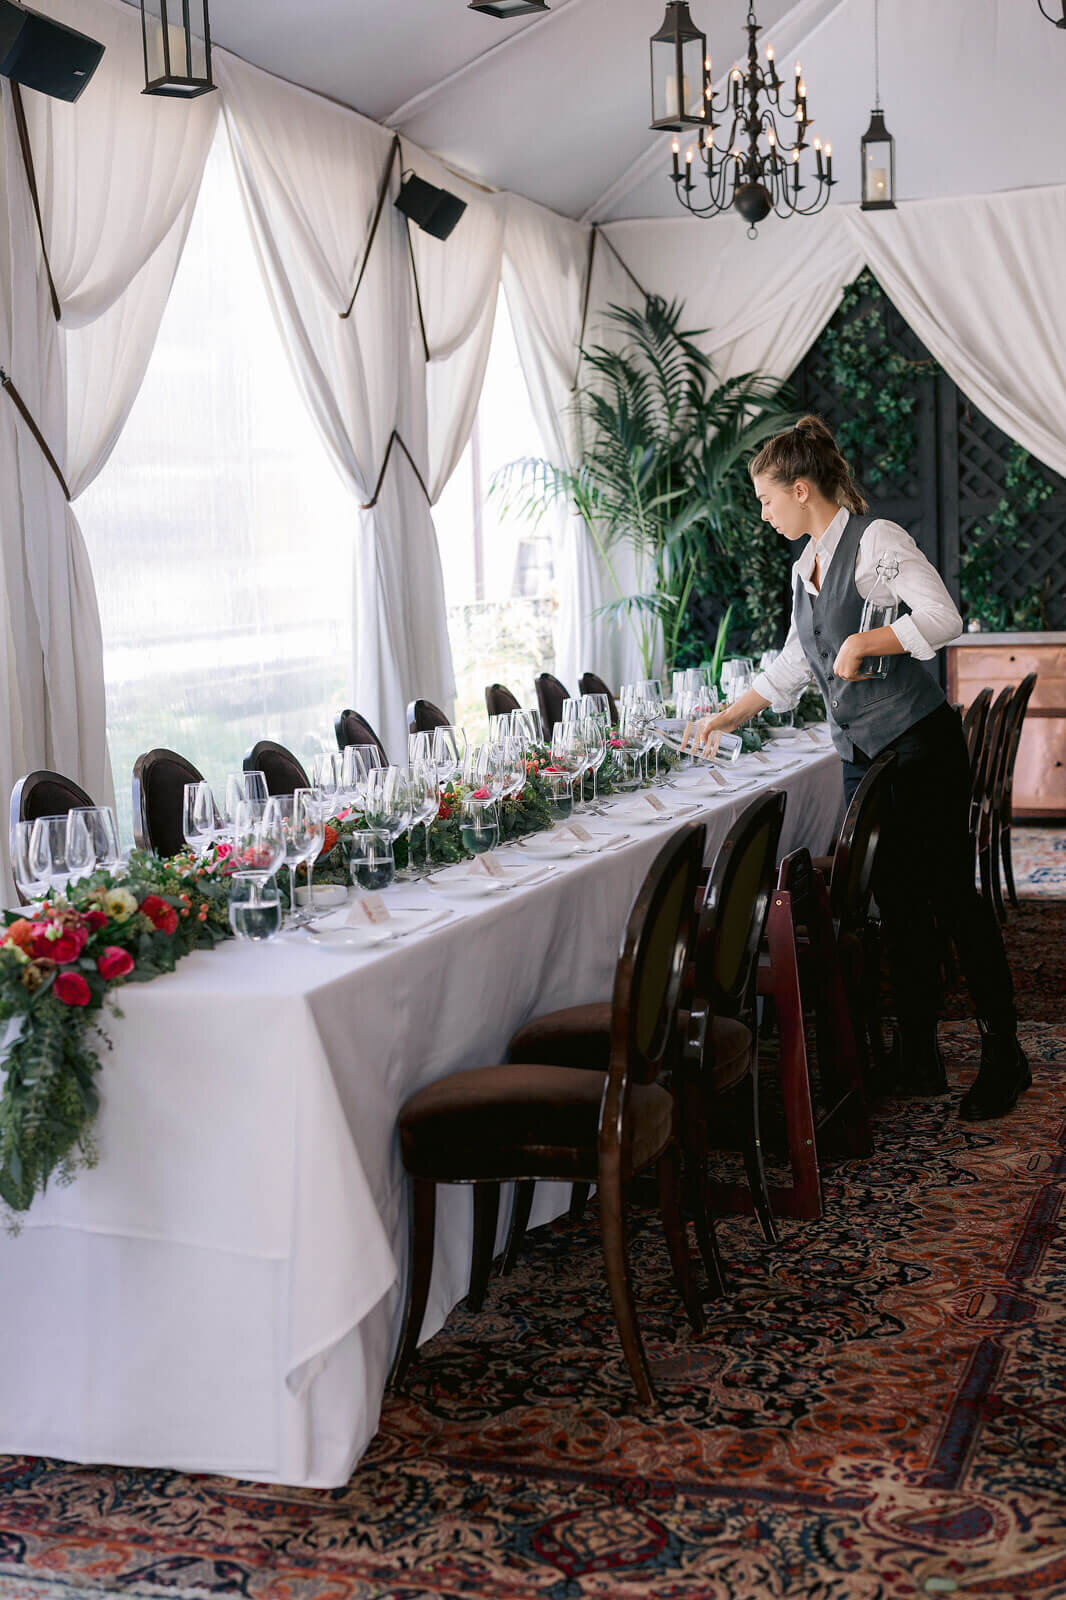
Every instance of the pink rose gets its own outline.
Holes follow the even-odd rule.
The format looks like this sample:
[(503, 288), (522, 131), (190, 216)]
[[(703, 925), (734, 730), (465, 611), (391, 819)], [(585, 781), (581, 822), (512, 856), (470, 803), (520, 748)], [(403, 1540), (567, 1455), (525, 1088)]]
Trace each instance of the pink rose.
[(62, 972), (56, 978), (53, 985), (53, 993), (61, 1003), (76, 1007), (84, 1007), (90, 1002), (91, 992), (88, 983), (80, 973), (72, 972)]
[(491, 791), (486, 788), (480, 788), (472, 793), (472, 798), (476, 800), (487, 800), (491, 799)]
[(102, 912), (97, 910), (91, 910), (85, 914), (85, 921), (89, 929), (93, 932), (97, 932), (106, 926), (108, 919), (106, 915)]
[(129, 953), (119, 947), (108, 946), (97, 959), (97, 970), (106, 981), (113, 981), (123, 977), (133, 970), (135, 963)]

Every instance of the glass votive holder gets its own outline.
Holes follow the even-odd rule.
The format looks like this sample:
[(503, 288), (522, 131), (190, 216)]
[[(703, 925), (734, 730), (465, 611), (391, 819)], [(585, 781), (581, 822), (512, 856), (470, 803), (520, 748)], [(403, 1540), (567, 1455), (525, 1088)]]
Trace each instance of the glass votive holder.
[(391, 836), (383, 830), (369, 829), (357, 831), (350, 836), (349, 872), (353, 885), (365, 892), (379, 892), (387, 888), (394, 882), (396, 873), (394, 849)]
[(615, 787), (622, 792), (632, 792), (641, 786), (643, 779), (641, 763), (641, 754), (638, 748), (624, 745), (612, 746), (611, 753)]
[(228, 910), (231, 929), (237, 938), (257, 942), (265, 942), (280, 933), (282, 925), (282, 901), (274, 875), (264, 877), (258, 873), (234, 873), (228, 877)]

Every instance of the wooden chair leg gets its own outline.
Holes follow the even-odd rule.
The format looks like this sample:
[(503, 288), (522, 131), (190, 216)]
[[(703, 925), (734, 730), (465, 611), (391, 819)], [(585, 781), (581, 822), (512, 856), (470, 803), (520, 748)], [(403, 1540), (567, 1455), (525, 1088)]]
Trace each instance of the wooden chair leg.
[(517, 1261), (521, 1249), (524, 1236), (527, 1230), (536, 1188), (535, 1182), (531, 1180), (522, 1180), (515, 1183), (514, 1201), (507, 1243), (501, 1267), (501, 1275), (505, 1276), (511, 1273)]
[[(790, 894), (780, 889), (774, 893), (767, 924), (767, 938), (770, 957), (769, 982), (780, 1043), (780, 1069), (792, 1179), (791, 1188), (774, 1190), (774, 1203), (780, 1213), (806, 1220), (822, 1217), (821, 1183), (811, 1093), (803, 998), (798, 964)], [(775, 1240), (769, 1197), (766, 1193), (766, 1216), (760, 1209), (749, 1146), (744, 1147), (756, 1212), (768, 1243)], [(827, 1025), (819, 1007), (819, 1040), (827, 1038)], [(756, 1149), (758, 1173), (762, 1172), (761, 1152)], [(833, 1052), (831, 1047), (820, 1057), (823, 1062)], [(753, 1056), (753, 1076), (757, 1068), (757, 1057)], [(818, 973), (815, 981), (823, 983), (823, 974)], [(753, 1087), (757, 1117), (757, 1090)]]
[(742, 1119), (742, 1146), (744, 1163), (756, 1216), (766, 1242), (772, 1245), (778, 1241), (767, 1187), (759, 1132), (758, 1079), (757, 1055), (753, 1055), (750, 1083), (740, 1085), (739, 1097)]
[(573, 1183), (568, 1215), (571, 1224), (578, 1224), (583, 1220), (589, 1197), (591, 1185), (585, 1183)]
[(619, 1174), (601, 1174), (598, 1189), (600, 1231), (608, 1286), (623, 1352), (641, 1403), (650, 1408), (659, 1409), (641, 1337), (632, 1294), (632, 1285), (625, 1239), (625, 1203)]
[(994, 812), (991, 821), (991, 831), (989, 855), (993, 902), (998, 920), (1003, 924), (1006, 920), (1006, 910), (1003, 897), (1000, 864), (1000, 848), (1001, 832), (999, 815)]
[(500, 1187), (499, 1183), (479, 1183), (474, 1185), (473, 1203), (474, 1215), (474, 1227), (470, 1279), (467, 1301), (468, 1309), (478, 1312), (484, 1303), (493, 1257), (498, 1221)]
[(656, 1169), (658, 1182), (660, 1211), (675, 1281), (692, 1328), (698, 1334), (703, 1331), (704, 1321), (692, 1274), (686, 1230), (681, 1208), (681, 1174), (679, 1152), (675, 1144), (670, 1144), (660, 1157)]
[(701, 1086), (697, 1083), (687, 1087), (682, 1098), (682, 1115), (683, 1165), (682, 1192), (685, 1209), (693, 1219), (698, 1246), (713, 1299), (724, 1297), (729, 1291), (718, 1245), (707, 1183), (707, 1163), (708, 1145)]
[(1002, 864), (1010, 904), (1015, 909), (1020, 909), (1020, 904), (1016, 891), (1013, 870), (1011, 836), (1011, 829), (1008, 825), (1001, 829), (1000, 841)]
[(988, 842), (984, 842), (979, 846), (978, 855), (978, 862), (982, 895), (990, 906), (994, 906), (992, 887), (992, 878), (990, 854), (990, 846)]
[(398, 1347), (387, 1385), (397, 1390), (402, 1389), (409, 1368), (416, 1351), (427, 1304), (433, 1263), (435, 1234), (436, 1186), (432, 1181), (416, 1179), (411, 1183), (409, 1234), (409, 1258), (407, 1296), (403, 1323)]

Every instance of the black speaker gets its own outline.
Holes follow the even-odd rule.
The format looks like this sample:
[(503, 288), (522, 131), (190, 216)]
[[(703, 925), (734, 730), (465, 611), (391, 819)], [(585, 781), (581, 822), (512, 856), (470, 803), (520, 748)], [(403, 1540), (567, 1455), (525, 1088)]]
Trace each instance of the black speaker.
[(397, 208), (424, 231), (441, 240), (448, 238), (466, 209), (466, 203), (448, 191), (439, 188), (409, 173), (403, 180), (400, 193), (395, 202)]
[(105, 48), (102, 44), (66, 26), (10, 0), (0, 0), (0, 74), (26, 87), (69, 102), (76, 101), (94, 74)]

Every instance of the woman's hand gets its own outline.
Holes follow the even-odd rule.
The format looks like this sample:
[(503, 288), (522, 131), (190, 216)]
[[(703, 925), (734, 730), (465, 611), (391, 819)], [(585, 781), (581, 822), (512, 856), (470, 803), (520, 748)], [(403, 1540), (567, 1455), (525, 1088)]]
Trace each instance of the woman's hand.
[(734, 731), (740, 724), (733, 715), (733, 708), (728, 709), (687, 724), (682, 742), (682, 749), (689, 748), (690, 738), (692, 753), (710, 757), (716, 753), (721, 733)]
[(858, 681), (870, 676), (861, 670), (869, 651), (865, 635), (853, 634), (846, 639), (840, 648), (834, 663), (833, 672), (836, 677), (849, 682)]

